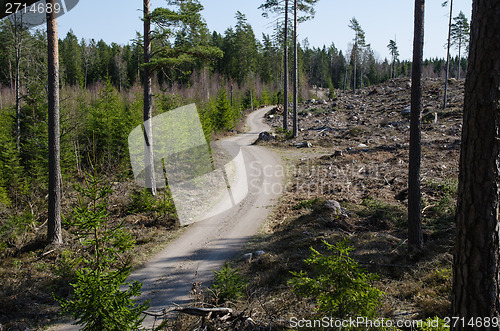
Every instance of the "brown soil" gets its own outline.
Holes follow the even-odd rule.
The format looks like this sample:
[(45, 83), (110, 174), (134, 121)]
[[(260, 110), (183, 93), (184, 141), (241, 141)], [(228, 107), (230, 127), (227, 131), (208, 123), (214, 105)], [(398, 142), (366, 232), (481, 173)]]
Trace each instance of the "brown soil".
[[(355, 248), (352, 257), (369, 271), (381, 275), (375, 285), (385, 293), (380, 313), (383, 317), (395, 319), (402, 318), (408, 319), (449, 316), (451, 304), (451, 276), (454, 235), (453, 219), (458, 173), (464, 82), (450, 81), (448, 108), (442, 111), (443, 81), (428, 79), (424, 80), (422, 135), (422, 215), (425, 246), (421, 254), (410, 256), (407, 252), (407, 185), (409, 134), (409, 117), (401, 112), (410, 105), (410, 81), (401, 79), (360, 90), (356, 93), (338, 91), (338, 98), (322, 104), (303, 103), (299, 105), (299, 137), (287, 140), (283, 133), (277, 133), (278, 141), (259, 143), (274, 149), (287, 161), (287, 186), (275, 213), (259, 237), (248, 247), (248, 251), (262, 250), (267, 253), (250, 263), (241, 261), (233, 263), (249, 280), (246, 302), (237, 302), (236, 308), (253, 312), (253, 320), (274, 324), (278, 329), (286, 326), (286, 320), (292, 316), (305, 317), (314, 314), (315, 302), (296, 298), (287, 282), (292, 277), (290, 272), (307, 269), (303, 261), (310, 253), (310, 247), (326, 253), (323, 241), (333, 243), (346, 236)], [(267, 114), (267, 121), (278, 132), (282, 122), (282, 116), (279, 108)], [(328, 205), (328, 200), (338, 201), (343, 209), (342, 215), (336, 215)], [(293, 145), (306, 141), (312, 143), (312, 148), (298, 148)]]
[[(287, 185), (277, 208), (265, 227), (248, 247), (249, 251), (262, 250), (267, 253), (249, 263), (239, 262), (233, 263), (250, 279), (245, 300), (233, 304), (238, 309), (251, 311), (253, 320), (270, 323), (279, 329), (292, 316), (310, 316), (314, 311), (314, 302), (296, 298), (287, 282), (291, 271), (302, 270), (311, 246), (324, 253), (323, 241), (332, 242), (348, 235), (355, 249), (352, 256), (370, 271), (381, 275), (375, 285), (386, 293), (381, 311), (382, 316), (395, 318), (403, 316), (407, 319), (449, 315), (450, 306), (452, 254), (454, 237), (453, 217), (458, 171), (464, 82), (450, 81), (448, 109), (442, 110), (443, 81), (428, 79), (424, 81), (424, 115), (431, 114), (422, 125), (422, 182), (423, 220), (425, 247), (419, 256), (408, 256), (406, 242), (406, 223), (409, 119), (400, 112), (411, 105), (409, 80), (396, 80), (361, 90), (357, 93), (336, 91), (339, 97), (324, 104), (301, 104), (299, 108), (299, 138), (287, 139), (280, 133), (276, 142), (260, 143), (280, 153), (286, 162)], [(42, 327), (57, 318), (58, 306), (51, 294), (66, 295), (70, 292), (67, 280), (72, 271), (70, 259), (64, 260), (63, 250), (78, 244), (71, 229), (65, 228), (64, 236), (65, 244), (60, 248), (48, 247), (42, 240), (45, 229), (42, 221), (47, 217), (40, 213), (37, 229), (29, 229), (26, 236), (2, 249), (0, 263), (0, 324), (6, 330), (12, 330)], [(135, 264), (140, 265), (146, 257), (157, 251), (178, 233), (171, 215), (145, 211), (130, 214), (126, 210), (131, 202), (131, 193), (141, 191), (131, 183), (116, 181), (111, 203), (115, 223), (124, 220), (126, 225), (136, 238)], [(282, 124), (282, 116), (278, 110), (267, 115), (267, 122), (276, 129)], [(338, 217), (325, 205), (328, 200), (339, 201), (345, 214)], [(76, 201), (76, 192), (68, 187), (65, 192), (65, 213)], [(310, 142), (313, 148), (295, 148), (294, 143)], [(69, 270), (60, 269), (65, 262)], [(438, 122), (433, 121), (436, 112)]]
[[(78, 230), (63, 224), (63, 244), (58, 247), (47, 245), (45, 238), (47, 213), (43, 195), (38, 192), (32, 192), (33, 198), (40, 197), (38, 201), (29, 201), (34, 206), (30, 212), (36, 216), (26, 229), (20, 233), (7, 234), (11, 237), (4, 242), (0, 240), (0, 330), (42, 329), (60, 319), (59, 313), (60, 307), (53, 294), (60, 297), (68, 296), (72, 290), (69, 284), (77, 267), (74, 263), (74, 259), (81, 250), (81, 246), (75, 234)], [(162, 210), (152, 210), (146, 206), (154, 202), (157, 207), (170, 199), (164, 190), (160, 190), (155, 200), (143, 201), (139, 198), (143, 189), (130, 179), (131, 170), (116, 169), (116, 178), (107, 179), (112, 183), (112, 194), (109, 198), (109, 211), (112, 216), (111, 225), (117, 225), (122, 222), (128, 231), (132, 233), (136, 242), (134, 249), (130, 254), (134, 268), (140, 267), (151, 257), (184, 231), (185, 227), (179, 228), (175, 217), (169, 208)], [(82, 176), (71, 179), (72, 184), (64, 187), (62, 213), (64, 217), (70, 218), (72, 208), (78, 203), (78, 194), (72, 185), (84, 182)], [(235, 135), (248, 129), (245, 124), (248, 113), (246, 111), (234, 131), (222, 133), (212, 136), (212, 141)], [(0, 217), (9, 218), (7, 214), (0, 208)], [(220, 160), (222, 155), (217, 154)]]

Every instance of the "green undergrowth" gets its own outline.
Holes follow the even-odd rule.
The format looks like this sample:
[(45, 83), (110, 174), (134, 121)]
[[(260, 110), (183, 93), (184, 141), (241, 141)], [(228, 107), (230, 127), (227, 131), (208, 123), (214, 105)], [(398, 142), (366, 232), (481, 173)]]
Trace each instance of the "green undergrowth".
[(294, 277), (289, 282), (292, 286), (294, 292), (300, 297), (313, 299), (316, 303), (315, 314), (320, 318), (325, 316), (339, 318), (344, 318), (352, 316), (375, 318), (379, 309), (383, 292), (373, 286), (373, 282), (378, 279), (377, 275), (366, 272), (359, 265), (350, 255), (354, 249), (346, 238), (333, 244), (323, 241), (327, 249), (323, 254), (311, 247), (311, 255), (304, 261), (308, 267), (309, 271), (291, 272)]
[[(326, 205), (327, 197), (320, 197), (282, 202), (281, 208), (286, 208), (288, 216), (282, 221), (271, 222), (269, 233), (261, 235), (250, 244), (250, 249), (262, 250), (267, 253), (252, 262), (239, 262), (232, 264), (247, 281), (246, 289), (247, 297), (236, 299), (235, 307), (239, 309), (250, 309), (268, 316), (271, 325), (273, 318), (316, 318), (324, 316), (368, 316), (372, 318), (391, 319), (395, 321), (394, 312), (412, 312), (411, 318), (424, 320), (436, 316), (443, 318), (448, 315), (451, 304), (451, 275), (452, 257), (449, 237), (435, 236), (437, 229), (424, 226), (425, 245), (421, 255), (414, 259), (407, 254), (406, 228), (407, 216), (406, 206), (398, 201), (388, 201), (368, 196), (359, 204), (340, 202), (345, 212), (338, 214)], [(445, 199), (454, 192), (452, 184), (440, 191), (437, 201)], [(449, 219), (453, 208), (447, 208), (443, 214)], [(287, 326), (275, 322), (278, 330), (286, 330)], [(454, 203), (453, 195), (447, 207)], [(300, 328), (309, 331), (317, 328)]]

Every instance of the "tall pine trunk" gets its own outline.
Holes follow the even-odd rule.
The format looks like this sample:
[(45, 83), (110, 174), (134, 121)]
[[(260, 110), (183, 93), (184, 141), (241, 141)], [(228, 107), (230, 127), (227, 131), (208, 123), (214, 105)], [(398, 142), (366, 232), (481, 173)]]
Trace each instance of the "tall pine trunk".
[[(58, 244), (62, 243), (61, 214), (61, 197), (62, 193), (61, 188), (62, 180), (60, 166), (60, 139), (59, 116), (59, 61), (58, 48), (57, 15), (53, 10), (51, 13), (47, 13), (47, 29), (48, 51), (48, 131), (49, 165), (49, 195), (48, 218), (48, 228), (47, 237), (48, 241)], [(46, 3), (54, 6), (57, 0), (46, 0)]]
[(448, 86), (449, 68), (450, 56), (451, 36), (452, 15), (453, 4), (453, 0), (450, 0), (450, 4), (449, 25), (448, 37), (447, 46), (447, 57), (446, 66), (445, 83), (444, 92), (443, 105), (443, 109), (446, 109), (447, 103), (447, 92)]
[(462, 39), (460, 35), (458, 46), (459, 46), (458, 51), (458, 67), (457, 80), (460, 80), (461, 72), (461, 47)]
[(349, 66), (347, 64), (346, 67), (344, 79), (344, 84), (343, 88), (344, 86), (343, 90), (345, 91), (347, 88), (348, 74), (348, 70)]
[(293, 137), (297, 137), (298, 133), (297, 103), (298, 101), (298, 69), (297, 38), (297, 0), (294, 0), (294, 34), (293, 38), (294, 48), (293, 85)]
[(12, 66), (11, 59), (9, 56), (8, 60), (9, 68), (9, 78), (11, 91), (15, 90), (14, 89), (13, 77), (12, 70)]
[(355, 93), (356, 89), (356, 77), (357, 55), (357, 45), (355, 44), (353, 49), (354, 55), (354, 67), (353, 84), (353, 90)]
[(152, 121), (152, 90), (151, 69), (146, 65), (150, 63), (151, 56), (150, 21), (149, 15), (150, 11), (150, 0), (144, 0), (144, 61), (145, 65), (144, 70), (144, 111), (143, 116), (144, 124), (145, 146), (145, 184), (147, 188), (149, 188), (152, 195), (156, 195), (156, 186), (154, 166), (153, 144)]
[[(16, 52), (15, 67), (16, 65), (15, 72), (15, 101), (16, 123), (16, 147), (19, 152), (20, 150), (20, 138), (21, 134), (20, 129), (20, 113), (21, 109), (20, 84), (20, 71), (21, 49), (21, 38), (18, 44), (18, 36), (16, 31), (16, 39), (15, 41), (16, 45), (15, 54)], [(20, 29), (20, 25), (18, 28), (17, 26), (13, 29)], [(20, 33), (22, 34), (22, 30)]]
[(288, 129), (288, 0), (285, 0), (285, 15), (284, 38), (284, 64), (283, 68), (284, 76), (284, 92), (283, 113), (283, 129), (286, 130)]
[(360, 66), (360, 87), (362, 90), (363, 86), (363, 63), (361, 63)]
[(408, 247), (410, 255), (417, 252), (422, 248), (423, 240), (421, 225), (421, 204), (420, 179), (421, 157), (421, 132), (420, 121), (422, 105), (422, 68), (424, 36), (424, 22), (425, 0), (415, 0), (414, 36), (413, 55), (412, 78), (411, 103), (410, 126), (409, 176), (408, 179)]
[[(14, 42), (15, 65), (14, 80), (15, 104), (15, 133), (16, 147), (19, 152), (20, 150), (20, 138), (21, 134), (20, 129), (21, 96), (20, 95), (21, 84), (20, 77), (21, 49), (23, 42), (23, 13), (18, 12), (14, 15), (14, 19), (12, 25), (12, 31)], [(10, 56), (9, 58), (9, 72), (11, 69)], [(10, 71), (11, 79), (11, 85), (12, 83), (12, 74)]]
[[(453, 310), (452, 315), (466, 318), (479, 317), (500, 317), (500, 159), (500, 47), (500, 2), (496, 0), (473, 1), (469, 64), (466, 77), (463, 126), (461, 149), (456, 221), (456, 238), (453, 283)], [(478, 331), (486, 328), (476, 327)], [(459, 327), (454, 330), (464, 329)]]

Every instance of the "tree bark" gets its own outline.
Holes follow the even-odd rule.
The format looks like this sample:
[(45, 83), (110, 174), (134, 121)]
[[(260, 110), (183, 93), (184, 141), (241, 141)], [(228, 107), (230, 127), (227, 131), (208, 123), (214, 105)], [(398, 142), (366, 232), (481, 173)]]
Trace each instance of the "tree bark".
[(283, 129), (286, 130), (288, 129), (288, 0), (285, 0), (285, 16), (284, 39), (284, 70), (283, 68), (284, 76), (284, 94), (283, 115)]
[(409, 169), (408, 186), (408, 247), (410, 255), (417, 252), (422, 248), (423, 240), (421, 225), (421, 201), (420, 183), (421, 149), (421, 132), (420, 121), (422, 105), (422, 87), (421, 83), (424, 35), (424, 22), (425, 0), (415, 0), (414, 44), (413, 49), (412, 83), (411, 98), (410, 131)]
[[(12, 35), (14, 40), (15, 66), (14, 81), (15, 103), (15, 131), (16, 147), (19, 152), (20, 150), (20, 122), (21, 100), (20, 92), (21, 86), (20, 77), (21, 49), (23, 41), (23, 15), (21, 12), (17, 12), (14, 17), (15, 17), (12, 23)], [(9, 71), (11, 70), (10, 56), (9, 58)], [(12, 83), (12, 73), (10, 72), (11, 77), (11, 85)]]
[(450, 52), (451, 40), (451, 32), (452, 18), (453, 0), (450, 0), (449, 29), (448, 33), (447, 52), (446, 70), (445, 79), (444, 95), (443, 102), (443, 109), (446, 109), (447, 103), (447, 89), (448, 85), (449, 69)]
[(14, 29), (16, 30), (15, 35), (15, 45), (16, 43), (15, 52), (16, 56), (15, 63), (16, 68), (15, 69), (15, 95), (16, 129), (16, 147), (19, 152), (20, 150), (20, 111), (21, 105), (20, 100), (21, 102), (20, 91), (20, 69), (21, 51), (21, 47), (22, 37), (18, 36), (19, 32), (22, 36), (22, 31), (16, 31), (22, 27), (20, 26), (15, 26)]
[(11, 91), (14, 90), (13, 76), (12, 73), (12, 65), (10, 55), (8, 59), (9, 67), (9, 75), (10, 85)]
[[(62, 180), (60, 166), (60, 139), (59, 116), (59, 62), (58, 47), (57, 16), (54, 11), (47, 15), (47, 29), (48, 51), (48, 132), (49, 164), (49, 194), (48, 217), (48, 228), (47, 237), (48, 241), (58, 244), (62, 243), (61, 214), (61, 197), (62, 193), (61, 188)], [(57, 0), (46, 0), (46, 3), (54, 6)]]
[(354, 56), (354, 67), (353, 84), (353, 92), (357, 91), (356, 90), (356, 78), (357, 54), (357, 45), (355, 44), (353, 48)]
[(145, 186), (150, 189), (151, 195), (156, 196), (156, 186), (154, 166), (153, 141), (152, 124), (152, 92), (151, 69), (146, 65), (150, 62), (151, 56), (150, 21), (149, 17), (150, 9), (150, 0), (144, 0), (144, 62), (146, 66), (144, 68), (144, 113), (143, 113), (145, 141)]
[[(479, 317), (500, 317), (500, 301), (499, 297), (500, 273), (500, 145), (500, 2), (496, 0), (473, 1), (473, 14), (471, 30), (471, 41), (469, 55), (469, 64), (466, 77), (464, 112), (456, 219), (456, 238), (453, 283), (453, 315), (466, 318)], [(467, 329), (485, 330), (484, 326)], [(454, 330), (464, 329), (459, 327)]]
[(460, 36), (458, 46), (459, 44), (458, 53), (458, 67), (457, 80), (460, 80), (461, 72), (461, 46), (462, 40)]
[(298, 120), (297, 116), (298, 88), (298, 72), (297, 74), (298, 69), (297, 41), (297, 0), (294, 0), (294, 36), (293, 40), (294, 44), (294, 58), (293, 81), (294, 79), (293, 86), (293, 136), (294, 138), (298, 136)]
[(349, 66), (347, 63), (346, 66), (344, 81), (344, 86), (343, 90), (345, 91), (347, 88), (347, 83), (348, 79), (347, 78), (348, 74), (348, 70)]

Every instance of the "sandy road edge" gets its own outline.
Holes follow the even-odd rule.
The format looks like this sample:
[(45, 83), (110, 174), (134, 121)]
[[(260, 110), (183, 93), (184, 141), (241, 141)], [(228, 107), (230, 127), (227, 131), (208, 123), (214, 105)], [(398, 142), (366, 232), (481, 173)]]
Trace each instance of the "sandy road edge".
[[(283, 160), (277, 153), (260, 146), (251, 146), (261, 132), (270, 129), (267, 125), (263, 123), (263, 116), (273, 107), (266, 107), (254, 111), (247, 116), (247, 132), (224, 139), (233, 141), (240, 145), (246, 154), (247, 160), (258, 174), (254, 178), (258, 184), (249, 193), (243, 202), (226, 213), (192, 225), (174, 239), (161, 251), (152, 256), (142, 267), (134, 270), (129, 279), (135, 279), (143, 282), (143, 294), (141, 298), (151, 299), (152, 310), (163, 308), (174, 303), (186, 304), (189, 300), (189, 288), (195, 280), (209, 282), (213, 277), (212, 270), (216, 270), (226, 261), (237, 255), (254, 236), (260, 232), (274, 210), (280, 194), (264, 188), (285, 184), (282, 177), (265, 175), (265, 168), (281, 166)], [(72, 325), (70, 320), (65, 320), (60, 324), (51, 326), (48, 330), (78, 330), (78, 326)], [(150, 317), (144, 321), (143, 326), (150, 329), (154, 322)]]

